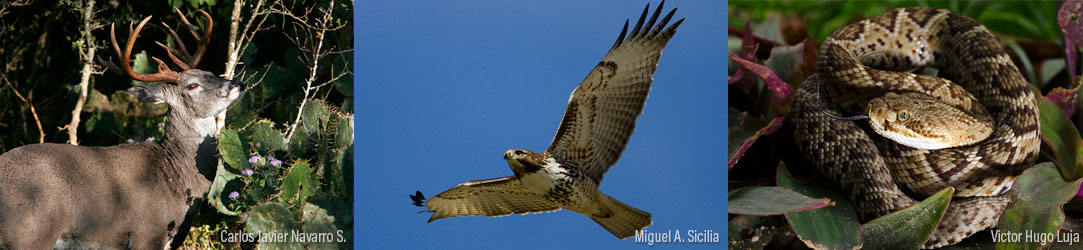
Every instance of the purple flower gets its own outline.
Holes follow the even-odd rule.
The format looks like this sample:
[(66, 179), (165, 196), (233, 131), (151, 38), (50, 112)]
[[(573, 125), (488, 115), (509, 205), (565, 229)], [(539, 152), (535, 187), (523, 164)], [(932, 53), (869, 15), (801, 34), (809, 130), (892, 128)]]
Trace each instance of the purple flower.
[(248, 162), (252, 164), (259, 162), (261, 159), (261, 157), (257, 155), (254, 155), (249, 158)]
[(126, 140), (127, 143), (134, 143), (134, 139), (129, 138), (129, 139)]
[(240, 216), (242, 219), (246, 219), (247, 217), (247, 213), (242, 213), (242, 215)]
[(147, 140), (144, 141), (149, 142), (153, 142), (156, 138), (152, 136), (145, 139)]
[(228, 196), (228, 198), (233, 199), (235, 199), (239, 197), (241, 195), (238, 192), (235, 191), (231, 192)]
[(165, 125), (165, 123), (158, 123), (159, 128), (160, 127), (164, 127)]
[(241, 171), (242, 174), (246, 176), (250, 176), (254, 174), (254, 171), (250, 169), (245, 169)]
[(273, 157), (269, 157), (270, 163), (271, 165), (276, 167), (280, 166), (283, 162), (282, 161), (277, 159)]

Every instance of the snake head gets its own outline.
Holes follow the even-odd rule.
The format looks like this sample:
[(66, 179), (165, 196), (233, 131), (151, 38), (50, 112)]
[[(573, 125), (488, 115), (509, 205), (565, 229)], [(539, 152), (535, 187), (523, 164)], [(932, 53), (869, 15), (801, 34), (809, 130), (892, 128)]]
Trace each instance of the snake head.
[(990, 117), (976, 117), (972, 114), (965, 112), (954, 106), (943, 103), (932, 97), (923, 93), (909, 92), (900, 94), (890, 92), (881, 97), (872, 99), (866, 108), (870, 125), (877, 133), (891, 140), (913, 148), (932, 150), (969, 145), (982, 141), (992, 133), (993, 123)]

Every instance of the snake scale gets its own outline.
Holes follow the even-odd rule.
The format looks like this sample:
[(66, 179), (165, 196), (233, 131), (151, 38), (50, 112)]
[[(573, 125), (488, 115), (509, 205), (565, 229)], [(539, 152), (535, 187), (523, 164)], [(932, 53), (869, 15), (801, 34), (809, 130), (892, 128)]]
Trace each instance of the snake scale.
[[(864, 222), (917, 204), (914, 198), (923, 198), (947, 187), (954, 187), (956, 191), (941, 221), (922, 248), (935, 248), (953, 244), (977, 232), (994, 226), (1010, 200), (1009, 189), (1019, 173), (1036, 161), (1040, 144), (1037, 102), (1027, 83), (995, 37), (981, 24), (959, 13), (924, 7), (894, 9), (881, 15), (842, 27), (824, 41), (820, 50), (816, 73), (808, 78), (797, 91), (795, 105), (791, 115), (795, 128), (796, 142), (803, 155), (831, 180), (847, 191)], [(845, 114), (864, 113), (869, 101), (889, 93), (927, 95), (969, 113), (987, 112), (994, 125), (988, 137), (969, 145), (932, 150), (908, 147), (872, 132), (868, 122), (834, 119), (824, 113)], [(922, 65), (938, 69), (938, 77), (902, 72)]]

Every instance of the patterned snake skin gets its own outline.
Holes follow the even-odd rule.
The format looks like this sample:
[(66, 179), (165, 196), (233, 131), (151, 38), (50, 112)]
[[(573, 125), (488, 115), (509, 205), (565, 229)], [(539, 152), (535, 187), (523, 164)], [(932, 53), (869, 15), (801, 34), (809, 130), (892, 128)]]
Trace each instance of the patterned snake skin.
[[(976, 21), (960, 14), (932, 8), (914, 7), (893, 10), (881, 15), (842, 27), (825, 40), (820, 51), (816, 74), (808, 78), (798, 90), (792, 115), (798, 148), (818, 169), (850, 194), (862, 219), (866, 221), (907, 208), (917, 203), (911, 196), (922, 199), (944, 188), (953, 187), (957, 190), (943, 218), (923, 248), (935, 248), (953, 244), (977, 232), (994, 226), (1010, 199), (1007, 193), (1018, 174), (1036, 161), (1040, 144), (1037, 102), (1027, 83), (995, 37)], [(989, 137), (975, 144), (936, 150), (922, 150), (901, 145), (872, 132), (866, 120), (853, 121), (834, 119), (825, 115), (823, 111), (835, 114), (861, 114), (870, 100), (889, 92), (903, 93), (908, 92), (924, 93), (971, 113), (987, 112), (996, 125)], [(901, 72), (920, 66), (930, 66), (938, 69), (940, 78)]]

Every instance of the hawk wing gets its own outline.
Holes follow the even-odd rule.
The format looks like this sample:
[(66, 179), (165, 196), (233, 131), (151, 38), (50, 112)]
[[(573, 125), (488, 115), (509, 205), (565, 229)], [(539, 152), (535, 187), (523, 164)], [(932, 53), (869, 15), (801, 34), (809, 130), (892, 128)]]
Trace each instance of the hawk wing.
[(493, 217), (510, 215), (511, 213), (520, 214), (548, 212), (560, 209), (557, 205), (547, 201), (530, 191), (514, 176), (493, 179), (468, 181), (460, 184), (429, 199), (424, 203), (428, 207), (427, 212), (435, 212), (428, 222), (444, 218), (463, 216), (475, 216), (482, 215)]
[(596, 183), (600, 183), (603, 175), (618, 160), (634, 130), (636, 118), (642, 112), (663, 47), (675, 33), (677, 28), (685, 19), (679, 20), (667, 28), (665, 27), (677, 9), (670, 12), (655, 26), (654, 25), (662, 9), (663, 1), (646, 24), (642, 25), (649, 8), (648, 4), (632, 32), (625, 40), (628, 24), (627, 20), (619, 37), (611, 49), (573, 92), (556, 135), (547, 152), (559, 162), (580, 166)]

